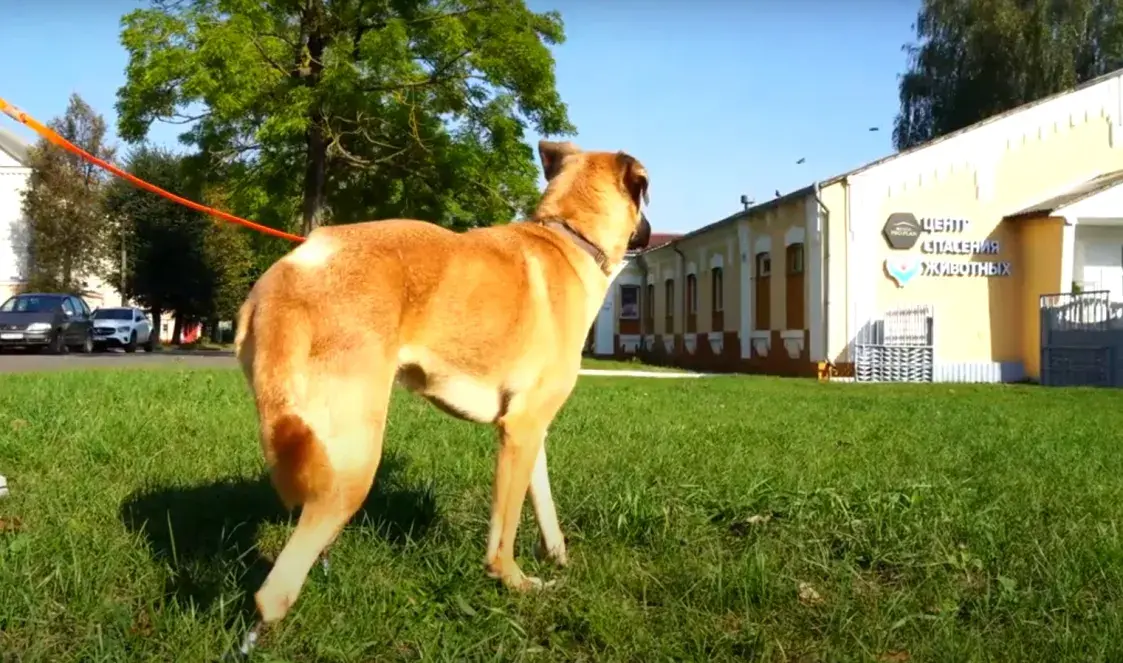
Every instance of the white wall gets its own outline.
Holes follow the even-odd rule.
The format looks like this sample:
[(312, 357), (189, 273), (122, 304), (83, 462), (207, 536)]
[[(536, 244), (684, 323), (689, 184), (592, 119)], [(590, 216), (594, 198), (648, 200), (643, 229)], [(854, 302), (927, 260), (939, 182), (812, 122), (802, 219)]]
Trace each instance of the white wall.
[(1082, 223), (1075, 227), (1074, 261), (1073, 278), (1085, 291), (1094, 290), (1109, 290), (1112, 300), (1123, 302), (1123, 226), (1093, 226)]
[[(22, 193), (29, 185), (32, 169), (23, 166), (4, 151), (0, 149), (0, 302), (14, 292), (26, 276), (23, 272), (26, 247), (26, 224), (22, 214)], [(85, 279), (86, 290), (93, 291), (84, 298), (91, 308), (102, 306), (115, 306), (120, 304), (120, 295), (114, 285), (106, 283), (95, 275)]]
[(3, 151), (0, 151), (0, 290), (6, 291), (22, 278), (20, 253), (16, 248), (21, 246), (23, 241), (19, 236), (24, 225), (22, 218), (22, 193), (29, 181), (31, 170), (22, 166)]

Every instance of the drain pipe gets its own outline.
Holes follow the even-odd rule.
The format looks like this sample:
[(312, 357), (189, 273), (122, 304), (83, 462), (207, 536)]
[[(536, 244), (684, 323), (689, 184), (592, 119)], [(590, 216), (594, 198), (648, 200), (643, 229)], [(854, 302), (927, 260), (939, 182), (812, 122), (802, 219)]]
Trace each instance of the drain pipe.
[(822, 282), (823, 313), (822, 317), (823, 349), (824, 358), (828, 365), (833, 365), (829, 352), (830, 308), (830, 260), (829, 223), (830, 211), (821, 200), (820, 182), (815, 181), (812, 188), (815, 201), (821, 213), (821, 233), (820, 242), (823, 257), (820, 269), (820, 275)]
[[(648, 350), (645, 346), (645, 341), (648, 330), (645, 329), (643, 323), (648, 319), (647, 312), (648, 307), (654, 309), (654, 300), (647, 302), (647, 284), (649, 269), (644, 253), (640, 253), (635, 256), (635, 259), (640, 268), (641, 277), (640, 280), (640, 304), (641, 320), (639, 344), (638, 347), (640, 351)], [(654, 325), (654, 310), (652, 309), (650, 319)], [(655, 330), (650, 330), (653, 335)]]

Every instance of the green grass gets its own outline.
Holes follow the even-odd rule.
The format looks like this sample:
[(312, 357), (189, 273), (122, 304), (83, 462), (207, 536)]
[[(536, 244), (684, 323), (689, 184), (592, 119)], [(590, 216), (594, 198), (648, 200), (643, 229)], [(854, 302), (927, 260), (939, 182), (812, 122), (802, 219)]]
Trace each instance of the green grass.
[[(560, 517), (570, 542), (571, 567), (558, 571), (531, 556), (534, 531), (528, 508), (518, 556), (525, 570), (562, 583), (543, 593), (523, 597), (505, 592), (481, 572), (495, 442), (489, 429), (452, 420), (405, 394), (395, 396), (383, 467), (368, 506), (335, 544), (330, 577), (314, 572), (289, 618), (262, 639), (259, 661), (503, 661), (1103, 661), (1123, 659), (1123, 415), (1118, 392), (1050, 390), (1032, 387), (867, 386), (734, 377), (679, 381), (584, 377), (550, 433), (551, 470)], [(0, 472), (8, 476), (13, 494), (0, 507), (0, 661), (213, 661), (240, 636), (245, 610), (291, 525), (262, 476), (251, 401), (236, 371), (170, 370), (0, 376)]]
[(645, 371), (652, 372), (692, 372), (686, 369), (648, 364), (635, 359), (631, 360), (602, 359), (587, 357), (582, 358), (582, 368), (586, 369), (609, 370)]

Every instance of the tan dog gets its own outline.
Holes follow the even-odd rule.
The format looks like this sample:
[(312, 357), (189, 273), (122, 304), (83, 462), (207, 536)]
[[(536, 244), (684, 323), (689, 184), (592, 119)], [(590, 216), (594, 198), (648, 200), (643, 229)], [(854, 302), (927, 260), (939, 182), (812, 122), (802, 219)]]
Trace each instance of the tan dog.
[(651, 230), (641, 210), (647, 198), (648, 174), (638, 161), (625, 153), (583, 152), (573, 144), (541, 141), (538, 148), (548, 185), (531, 221), (455, 233), (432, 224), (410, 220), (393, 220), (321, 228), (264, 273), (240, 311), (236, 351), (256, 399), (263, 449), (278, 493), (289, 508), (304, 505), (297, 525), (255, 598), (261, 620), (268, 624), (283, 618), (298, 596), (312, 566), (364, 501), (380, 461), (389, 398), (395, 380), (456, 417), (497, 426), (501, 442), (492, 495), (486, 571), (519, 591), (542, 583), (522, 573), (513, 556), (516, 532), (528, 485), (545, 552), (558, 564), (566, 564), (566, 549), (551, 496), (544, 443), (547, 429), (576, 384), (584, 339), (628, 249), (646, 247)]

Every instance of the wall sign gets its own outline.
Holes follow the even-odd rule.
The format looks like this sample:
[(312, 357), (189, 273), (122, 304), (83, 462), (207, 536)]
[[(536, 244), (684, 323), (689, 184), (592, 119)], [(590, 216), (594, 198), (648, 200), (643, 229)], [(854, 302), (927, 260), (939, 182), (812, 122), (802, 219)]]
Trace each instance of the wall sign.
[(897, 283), (898, 287), (903, 287), (917, 276), (934, 277), (985, 277), (1010, 276), (1012, 272), (1010, 261), (975, 261), (963, 262), (940, 259), (936, 256), (997, 256), (1000, 252), (999, 242), (995, 240), (969, 240), (953, 237), (970, 231), (970, 220), (954, 218), (918, 218), (908, 213), (896, 213), (889, 216), (882, 231), (890, 247), (897, 250), (907, 250), (919, 244), (923, 256), (907, 255), (885, 259), (885, 272)]
[(922, 231), (921, 225), (912, 213), (894, 213), (889, 216), (883, 227), (882, 231), (890, 247), (896, 250), (907, 250), (912, 248), (916, 243)]

